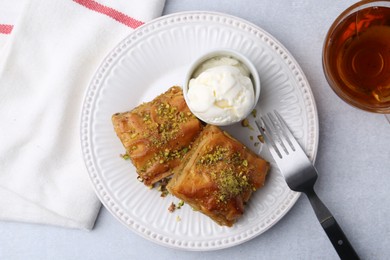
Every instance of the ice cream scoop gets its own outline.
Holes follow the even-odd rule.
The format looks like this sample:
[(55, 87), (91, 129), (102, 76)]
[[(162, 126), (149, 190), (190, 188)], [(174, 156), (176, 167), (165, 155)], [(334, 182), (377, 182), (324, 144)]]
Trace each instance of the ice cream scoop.
[(258, 101), (260, 90), (260, 81), (257, 71), (251, 62), (244, 56), (237, 52), (229, 50), (224, 50), (220, 51), (214, 51), (203, 56), (194, 63), (187, 75), (183, 90), (186, 101), (190, 109), (198, 118), (207, 123), (221, 126), (233, 124), (242, 120), (253, 110)]

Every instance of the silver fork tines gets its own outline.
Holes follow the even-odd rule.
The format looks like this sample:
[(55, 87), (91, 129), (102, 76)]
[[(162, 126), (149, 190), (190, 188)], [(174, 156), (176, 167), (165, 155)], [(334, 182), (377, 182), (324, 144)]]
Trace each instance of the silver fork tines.
[[(270, 150), (273, 156), (277, 155), (280, 159), (284, 158), (281, 152), (282, 149), (288, 156), (292, 152), (296, 152), (296, 147), (299, 145), (288, 128), (286, 123), (277, 111), (274, 111), (276, 118), (270, 113), (267, 114), (267, 117), (261, 117), (262, 126), (257, 120), (256, 123), (261, 133), (265, 139), (267, 143), (271, 144)], [(276, 142), (273, 140), (276, 139)]]
[(274, 110), (274, 113), (268, 113), (260, 119), (261, 123), (255, 121), (273, 157), (285, 179), (288, 185), (292, 190), (304, 192), (306, 188), (312, 188), (317, 178), (317, 172), (313, 165), (290, 131), (286, 123), (278, 112)]

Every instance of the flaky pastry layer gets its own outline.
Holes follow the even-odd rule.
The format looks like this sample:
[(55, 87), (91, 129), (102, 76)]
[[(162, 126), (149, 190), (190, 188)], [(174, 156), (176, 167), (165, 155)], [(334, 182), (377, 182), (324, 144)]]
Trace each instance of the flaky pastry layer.
[(140, 105), (131, 111), (122, 113), (117, 113), (112, 116), (112, 122), (116, 133), (126, 150), (127, 155), (131, 160), (144, 184), (149, 186), (166, 177), (172, 175), (172, 170), (176, 168), (180, 163), (185, 154), (189, 152), (192, 143), (199, 134), (203, 127), (201, 123), (190, 111), (184, 99), (181, 88), (174, 86), (151, 101)]
[(181, 199), (195, 209), (205, 214), (221, 225), (232, 226), (243, 213), (245, 204), (250, 198), (253, 192), (261, 188), (264, 184), (267, 173), (269, 169), (269, 163), (251, 151), (237, 140), (216, 126), (207, 125), (196, 140), (191, 150), (184, 158), (180, 166), (175, 169), (175, 173), (172, 179), (168, 184), (167, 188), (173, 195)]

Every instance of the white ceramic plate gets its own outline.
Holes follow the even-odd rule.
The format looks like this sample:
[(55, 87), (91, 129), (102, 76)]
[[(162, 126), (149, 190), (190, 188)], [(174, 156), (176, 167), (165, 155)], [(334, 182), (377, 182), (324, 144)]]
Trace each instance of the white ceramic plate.
[[(120, 222), (143, 237), (165, 246), (189, 250), (212, 250), (224, 248), (242, 243), (264, 232), (282, 218), (295, 203), (299, 195), (289, 189), (281, 175), (273, 164), (264, 188), (256, 192), (247, 206), (244, 216), (231, 228), (219, 226), (203, 214), (194, 211), (187, 205), (172, 213), (168, 212), (169, 204), (179, 201), (171, 196), (162, 199), (158, 191), (149, 189), (137, 181), (135, 169), (130, 163), (119, 156), (124, 150), (111, 125), (111, 114), (130, 110), (142, 102), (149, 101), (173, 85), (182, 85), (186, 70), (194, 59), (205, 52), (218, 48), (228, 48), (236, 50), (250, 58), (258, 70), (261, 80), (261, 95), (257, 110), (259, 114), (277, 109), (287, 122), (311, 159), (316, 157), (318, 138), (318, 117), (314, 99), (309, 85), (298, 64), (289, 52), (272, 36), (260, 28), (244, 20), (223, 14), (206, 12), (187, 12), (174, 14), (157, 19), (139, 28), (120, 43), (116, 47), (108, 56), (97, 71), (86, 93), (82, 110), (81, 129), (81, 140), (85, 163), (97, 194), (104, 205)], [(249, 136), (258, 136), (256, 131), (237, 125), (225, 129), (248, 146), (270, 161), (270, 155), (262, 145), (255, 145)]]

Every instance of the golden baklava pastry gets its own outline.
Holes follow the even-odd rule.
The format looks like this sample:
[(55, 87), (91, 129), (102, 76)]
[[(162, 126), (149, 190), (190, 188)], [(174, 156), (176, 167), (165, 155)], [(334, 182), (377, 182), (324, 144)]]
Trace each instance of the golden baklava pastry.
[(190, 111), (185, 102), (181, 88), (174, 86), (151, 101), (140, 105), (131, 111), (122, 113), (117, 113), (112, 116), (112, 122), (116, 133), (126, 150), (127, 155), (135, 167), (140, 179), (141, 179), (147, 187), (172, 174), (172, 170), (179, 165), (184, 155), (190, 150), (192, 142), (199, 134), (203, 127), (201, 123)]
[(174, 176), (168, 184), (167, 189), (175, 196), (179, 198), (188, 204), (193, 208), (205, 214), (221, 225), (232, 226), (243, 213), (245, 204), (250, 198), (252, 193), (263, 186), (269, 167), (269, 163), (251, 151), (238, 141), (216, 126), (207, 125), (194, 143), (192, 150), (186, 155), (180, 166), (176, 168)]

